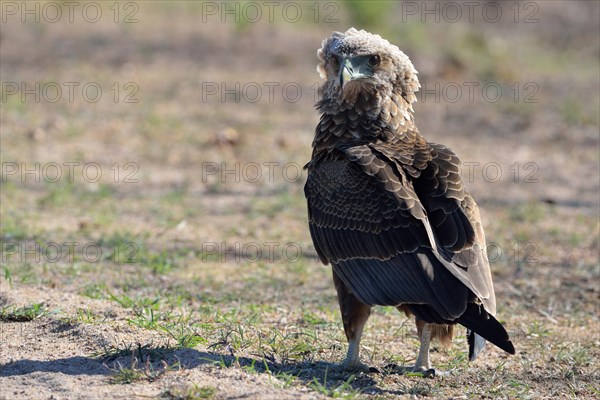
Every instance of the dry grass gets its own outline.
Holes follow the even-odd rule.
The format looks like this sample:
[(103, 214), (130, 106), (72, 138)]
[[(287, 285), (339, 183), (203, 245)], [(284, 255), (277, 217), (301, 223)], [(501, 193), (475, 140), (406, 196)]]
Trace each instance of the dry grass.
[[(464, 334), (449, 350), (436, 349), (432, 357), (436, 367), (455, 371), (450, 377), (431, 380), (393, 374), (335, 374), (330, 367), (345, 354), (345, 342), (329, 270), (316, 260), (307, 228), (301, 167), (309, 159), (312, 132), (319, 118), (314, 110), (315, 50), (331, 31), (348, 28), (352, 13), (338, 6), (338, 24), (317, 23), (306, 17), (299, 22), (221, 23), (217, 17), (201, 23), (202, 5), (190, 2), (160, 3), (140, 2), (135, 24), (114, 23), (107, 4), (97, 25), (76, 17), (75, 23), (23, 23), (12, 17), (2, 27), (2, 148), (0, 318), (0, 398), (56, 397), (67, 398), (107, 398), (145, 396), (170, 399), (229, 398), (243, 395), (252, 398), (386, 398), (411, 395), (450, 398), (594, 398), (599, 396), (599, 195), (598, 3), (576, 3), (564, 14), (560, 2), (538, 3), (537, 24), (514, 23), (510, 16), (497, 23), (463, 20), (455, 24), (414, 21), (402, 23), (399, 7), (380, 31), (412, 57), (425, 89), (459, 86), (465, 90), (458, 102), (447, 101), (452, 94), (423, 94), (416, 108), (419, 129), (430, 140), (449, 144), (473, 168), (462, 172), (482, 210), (499, 304), (498, 314), (511, 332), (518, 354), (512, 358), (489, 346), (477, 362), (468, 364)], [(367, 327), (362, 354), (372, 366), (413, 362), (418, 343), (413, 323), (391, 309), (377, 308)], [(64, 96), (56, 102), (8, 94), (7, 82), (35, 84), (78, 82), (73, 103)], [(470, 103), (466, 91), (468, 82), (499, 84), (505, 95), (496, 103), (488, 102), (478, 90)], [(94, 81), (104, 90), (97, 104), (85, 101), (80, 88)], [(212, 84), (236, 89), (241, 93), (203, 97)], [(32, 169), (39, 164), (39, 183), (33, 174), (21, 176), (23, 166)], [(296, 84), (302, 89), (298, 102), (291, 102)], [(267, 85), (277, 82), (271, 102)], [(56, 180), (54, 162), (61, 167), (62, 176)], [(257, 85), (264, 94), (253, 103)], [(125, 103), (127, 94), (138, 103)], [(103, 175), (94, 183), (96, 169)]]

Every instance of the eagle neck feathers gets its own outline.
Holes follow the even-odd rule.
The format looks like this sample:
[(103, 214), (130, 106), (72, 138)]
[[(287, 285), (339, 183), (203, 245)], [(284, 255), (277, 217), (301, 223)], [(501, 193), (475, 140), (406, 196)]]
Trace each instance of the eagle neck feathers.
[(403, 142), (414, 143), (415, 136), (420, 138), (414, 119), (411, 101), (415, 95), (407, 96), (399, 91), (381, 91), (379, 87), (371, 91), (365, 91), (347, 96), (341, 101), (329, 97), (317, 102), (316, 107), (321, 114), (320, 121), (316, 129), (313, 145), (313, 157), (324, 151), (328, 153), (333, 149), (342, 146), (360, 145), (379, 142), (399, 144)]

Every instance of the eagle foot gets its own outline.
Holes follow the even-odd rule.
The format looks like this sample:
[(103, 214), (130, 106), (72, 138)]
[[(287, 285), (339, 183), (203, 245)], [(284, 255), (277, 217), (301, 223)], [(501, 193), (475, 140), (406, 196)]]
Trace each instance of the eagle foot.
[(383, 370), (389, 373), (394, 373), (409, 376), (414, 376), (426, 378), (433, 378), (437, 376), (447, 376), (451, 373), (449, 371), (445, 371), (437, 370), (433, 368), (415, 367), (399, 366), (395, 364), (388, 364)]
[(345, 361), (344, 362), (334, 365), (333, 370), (337, 372), (362, 372), (366, 373), (373, 372), (379, 372), (375, 367), (371, 367), (361, 362), (350, 363)]

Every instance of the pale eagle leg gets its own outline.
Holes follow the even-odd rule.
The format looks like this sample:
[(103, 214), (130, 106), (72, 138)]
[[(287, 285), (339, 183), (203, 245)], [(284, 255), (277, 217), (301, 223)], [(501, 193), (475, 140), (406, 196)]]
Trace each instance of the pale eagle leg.
[(364, 322), (361, 326), (356, 328), (353, 333), (354, 333), (353, 337), (349, 339), (349, 343), (347, 355), (344, 361), (340, 364), (339, 364), (338, 368), (344, 370), (352, 370), (369, 371), (369, 367), (365, 364), (360, 361), (360, 344), (362, 333), (364, 326)]
[(433, 333), (434, 325), (426, 323), (422, 321), (417, 321), (418, 330), (420, 342), (420, 346), (416, 361), (414, 366), (399, 366), (395, 364), (390, 364), (384, 368), (388, 371), (401, 374), (412, 375), (426, 377), (431, 377), (448, 375), (450, 373), (431, 368), (430, 357), (430, 346)]
[(360, 343), (364, 327), (370, 315), (371, 307), (359, 301), (346, 287), (334, 271), (333, 278), (337, 293), (346, 337), (349, 343), (348, 352), (345, 360), (335, 368), (341, 370), (354, 370), (369, 371), (369, 367), (361, 362), (359, 354), (360, 348)]
[(432, 330), (432, 326), (429, 324), (424, 324), (421, 332), (420, 339), (420, 346), (417, 358), (415, 365), (413, 369), (416, 372), (422, 372), (431, 369), (430, 359), (429, 355), (431, 339)]
[(425, 377), (429, 377), (449, 375), (449, 371), (443, 371), (437, 370), (431, 367), (430, 358), (430, 347), (433, 329), (433, 325), (425, 323), (421, 331), (420, 338), (420, 347), (414, 367), (412, 368), (412, 372), (421, 373)]

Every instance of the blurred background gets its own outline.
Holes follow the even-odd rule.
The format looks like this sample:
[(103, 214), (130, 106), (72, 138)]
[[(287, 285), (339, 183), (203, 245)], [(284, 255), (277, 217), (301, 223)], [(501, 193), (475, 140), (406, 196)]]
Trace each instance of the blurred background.
[[(170, 340), (174, 338), (157, 326), (172, 326), (174, 315), (190, 313), (182, 329), (201, 338), (183, 347), (208, 346), (220, 341), (221, 330), (201, 325), (234, 314), (238, 324), (265, 324), (282, 330), (287, 326), (330, 326), (331, 337), (318, 350), (291, 352), (293, 360), (341, 358), (344, 341), (328, 269), (317, 263), (308, 232), (303, 186), (306, 176), (302, 168), (310, 158), (313, 133), (319, 117), (313, 105), (318, 99), (317, 50), (326, 37), (354, 26), (379, 34), (404, 51), (414, 63), (422, 86), (415, 109), (417, 125), (426, 139), (450, 146), (464, 162), (463, 179), (481, 207), (499, 299), (499, 313), (520, 340), (521, 349), (537, 349), (539, 359), (511, 359), (515, 372), (558, 359), (552, 343), (559, 343), (583, 358), (570, 356), (556, 364), (558, 381), (549, 385), (534, 379), (513, 395), (565, 393), (568, 387), (560, 368), (573, 372), (580, 395), (593, 393), (587, 377), (598, 373), (598, 312), (600, 64), (600, 3), (595, 1), (445, 2), (428, 1), (216, 2), (207, 1), (77, 2), (3, 2), (0, 40), (2, 177), (0, 198), (2, 254), (0, 306), (5, 316), (31, 304), (41, 304), (35, 317), (54, 318), (42, 310), (61, 309), (59, 314), (78, 317), (82, 309), (99, 316), (98, 303), (119, 311), (94, 321), (124, 321)], [(385, 310), (374, 316), (372, 340), (394, 341), (391, 329), (400, 317)], [(233, 349), (244, 355), (262, 351), (258, 344)], [(369, 353), (374, 360), (386, 359), (388, 349), (375, 349)], [(145, 325), (150, 311), (156, 315), (156, 324)], [(81, 306), (84, 297), (98, 302)]]

